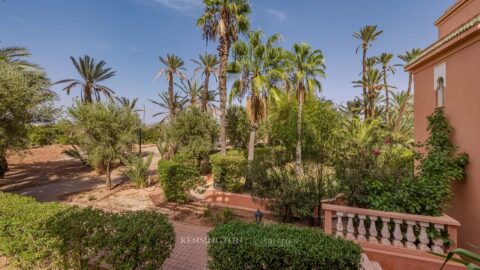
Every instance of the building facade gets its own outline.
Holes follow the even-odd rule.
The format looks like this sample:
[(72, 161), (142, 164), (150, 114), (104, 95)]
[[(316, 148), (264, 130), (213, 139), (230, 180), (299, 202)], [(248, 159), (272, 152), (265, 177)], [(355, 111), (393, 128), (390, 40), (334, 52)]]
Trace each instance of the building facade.
[(434, 23), (438, 30), (438, 40), (424, 50), (422, 54), (406, 67), (406, 70), (413, 73), (414, 79), (414, 133), (416, 142), (425, 142), (428, 137), (427, 126), (427, 117), (438, 107), (442, 107), (453, 129), (452, 142), (459, 147), (459, 151), (468, 153), (470, 162), (466, 169), (466, 180), (453, 184), (454, 196), (451, 202), (451, 207), (446, 213), (461, 222), (461, 226), (458, 233), (458, 246), (467, 248), (469, 243), (480, 245), (480, 0), (458, 0)]

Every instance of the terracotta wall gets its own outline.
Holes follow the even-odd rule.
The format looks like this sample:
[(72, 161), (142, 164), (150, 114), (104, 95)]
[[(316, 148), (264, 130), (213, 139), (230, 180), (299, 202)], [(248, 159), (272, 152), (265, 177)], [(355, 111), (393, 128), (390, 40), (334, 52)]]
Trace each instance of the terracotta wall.
[(445, 111), (449, 121), (455, 130), (452, 138), (454, 143), (460, 147), (460, 151), (469, 153), (470, 163), (467, 169), (467, 177), (464, 181), (454, 184), (454, 197), (451, 203), (451, 208), (447, 213), (460, 222), (461, 226), (459, 233), (459, 246), (466, 247), (465, 242), (480, 244), (480, 39), (479, 35), (461, 43), (465, 46), (466, 42), (471, 44), (465, 47), (457, 47), (437, 57), (426, 66), (415, 71), (414, 78), (415, 90), (414, 94), (415, 102), (415, 140), (423, 142), (428, 138), (426, 117), (433, 112), (436, 105), (433, 74), (434, 65), (446, 61)]
[(443, 37), (458, 27), (462, 25), (477, 14), (480, 9), (480, 0), (465, 0), (467, 1), (462, 0), (461, 2), (466, 2), (459, 5), (459, 8), (455, 8), (451, 14), (449, 14), (443, 19), (437, 23), (439, 38)]
[(258, 200), (254, 200), (250, 195), (225, 192), (213, 189), (208, 189), (205, 193), (205, 201), (214, 205), (225, 207), (228, 207), (241, 210), (250, 211), (254, 212), (258, 209), (265, 213), (271, 213), (266, 208), (264, 204), (263, 204)]

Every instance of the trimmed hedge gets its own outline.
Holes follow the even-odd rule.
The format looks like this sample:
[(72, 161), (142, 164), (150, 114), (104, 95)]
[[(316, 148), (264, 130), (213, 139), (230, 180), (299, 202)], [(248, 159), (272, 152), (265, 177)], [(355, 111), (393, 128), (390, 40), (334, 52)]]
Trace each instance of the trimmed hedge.
[(142, 211), (136, 212), (110, 213), (95, 209), (72, 207), (56, 203), (40, 203), (31, 198), (0, 192), (0, 254), (9, 257), (16, 266), (21, 269), (86, 269), (89, 265), (107, 263), (115, 269), (157, 269), (161, 267), (173, 248), (175, 241), (173, 227), (168, 222), (165, 216), (154, 212)]
[(183, 165), (171, 160), (159, 160), (158, 167), (157, 171), (160, 183), (165, 195), (166, 200), (180, 203), (184, 203), (188, 201), (188, 191), (198, 185), (201, 184), (202, 180), (198, 171), (190, 167)]
[(226, 155), (222, 155), (221, 153), (217, 153), (210, 156), (210, 161), (212, 165), (212, 172), (215, 183), (216, 186), (226, 191), (232, 192), (236, 192), (241, 190), (243, 185), (242, 181), (245, 177), (247, 165), (247, 161), (243, 152), (239, 151), (228, 151)]
[(306, 269), (339, 270), (360, 269), (361, 261), (361, 248), (353, 242), (332, 236), (328, 236), (313, 229), (296, 227), (289, 225), (276, 225), (248, 224), (236, 222), (218, 226), (208, 233), (209, 239), (208, 253), (211, 259), (208, 263), (209, 269), (227, 269), (232, 270), (239, 269)]

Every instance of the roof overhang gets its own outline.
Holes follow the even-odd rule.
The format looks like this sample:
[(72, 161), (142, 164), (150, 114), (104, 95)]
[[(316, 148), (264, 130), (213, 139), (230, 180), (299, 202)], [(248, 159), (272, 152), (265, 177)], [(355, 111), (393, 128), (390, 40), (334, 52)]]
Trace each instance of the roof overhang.
[(472, 0), (458, 0), (448, 8), (441, 17), (438, 18), (434, 23), (435, 27), (439, 25), (450, 17), (459, 10), (466, 4)]

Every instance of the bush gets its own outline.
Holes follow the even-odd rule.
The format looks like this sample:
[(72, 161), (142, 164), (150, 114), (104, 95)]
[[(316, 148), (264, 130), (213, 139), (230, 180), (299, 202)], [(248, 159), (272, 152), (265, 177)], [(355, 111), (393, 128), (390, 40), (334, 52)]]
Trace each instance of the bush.
[(233, 147), (237, 148), (246, 149), (249, 138), (250, 125), (246, 111), (242, 106), (231, 106), (227, 109), (226, 116), (226, 134), (229, 141), (233, 146)]
[(352, 242), (343, 239), (325, 235), (319, 231), (307, 228), (300, 228), (288, 225), (270, 225), (246, 224), (234, 222), (219, 226), (208, 233), (209, 239), (208, 253), (210, 257), (209, 269), (228, 269), (232, 270), (237, 269), (320, 269), (337, 270), (359, 269), (361, 261), (361, 248)]
[(211, 207), (207, 207), (203, 213), (203, 217), (205, 218), (211, 223), (215, 225), (225, 224), (233, 221), (236, 220), (235, 215), (235, 214), (231, 208), (223, 208), (220, 212), (212, 209)]
[(180, 203), (184, 203), (188, 201), (188, 191), (202, 183), (202, 180), (198, 171), (177, 162), (169, 160), (161, 160), (158, 164), (158, 173), (160, 184), (162, 187), (167, 201), (171, 201)]
[(143, 188), (147, 186), (146, 180), (148, 176), (149, 167), (152, 161), (153, 155), (150, 153), (144, 161), (142, 157), (135, 155), (124, 161), (128, 168), (125, 173), (134, 184), (138, 188)]
[(169, 255), (175, 242), (173, 228), (164, 216), (158, 213), (142, 211), (138, 212), (112, 213), (86, 208), (70, 207), (56, 203), (40, 203), (31, 198), (12, 194), (0, 193), (0, 253), (12, 259), (14, 264), (21, 269), (85, 269), (92, 264), (108, 263), (115, 269), (158, 269)]
[(225, 155), (220, 154), (222, 153), (217, 153), (210, 156), (210, 160), (212, 165), (212, 171), (215, 185), (227, 191), (234, 192), (240, 191), (242, 187), (242, 180), (244, 181), (247, 165), (247, 161), (244, 154), (239, 151), (230, 151)]

